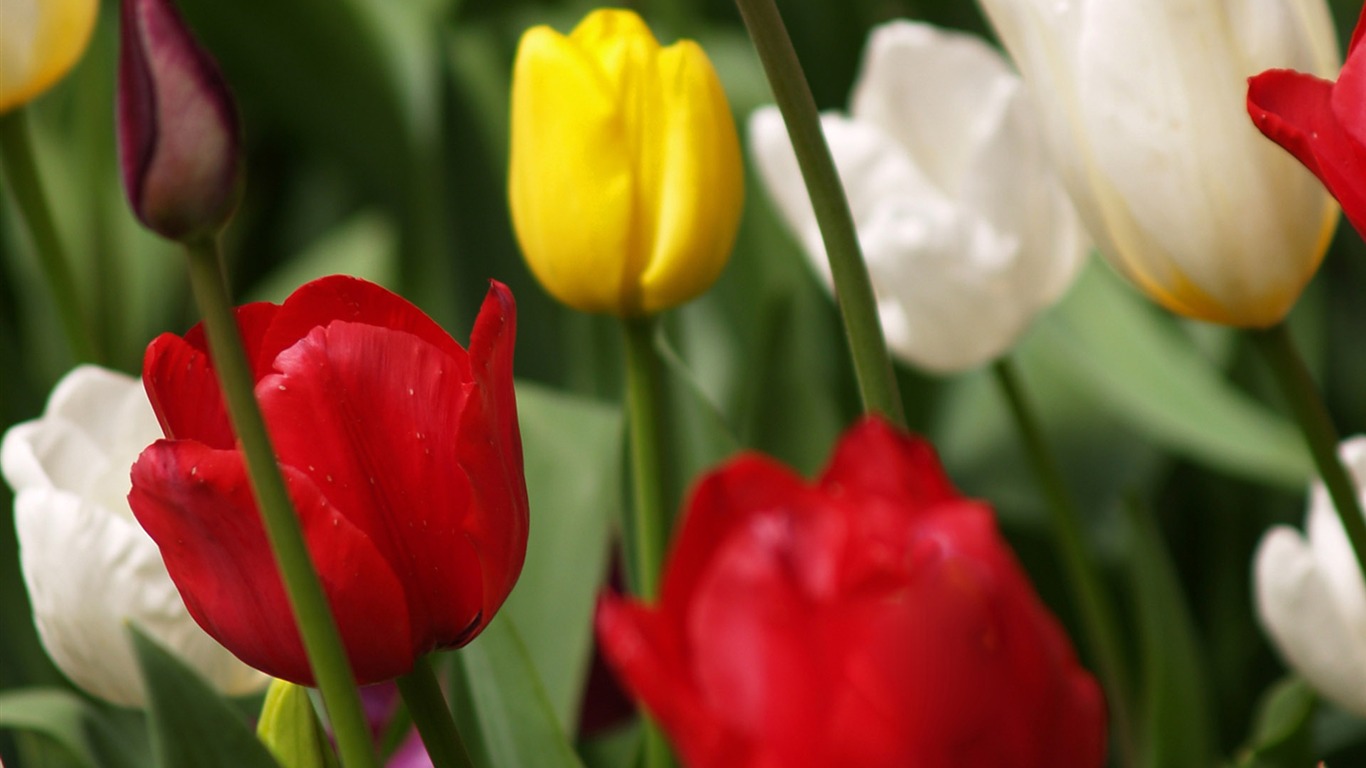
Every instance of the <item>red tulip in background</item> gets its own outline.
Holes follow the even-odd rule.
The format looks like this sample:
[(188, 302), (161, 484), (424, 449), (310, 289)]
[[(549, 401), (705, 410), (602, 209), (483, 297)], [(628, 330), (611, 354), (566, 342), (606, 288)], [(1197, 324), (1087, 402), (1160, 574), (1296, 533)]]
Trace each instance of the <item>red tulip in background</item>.
[(690, 768), (823, 768), (828, 766), (946, 768), (1097, 768), (1105, 758), (1105, 707), (1096, 681), (1078, 665), (1062, 628), (1041, 604), (996, 527), (991, 509), (956, 493), (928, 444), (896, 432), (880, 421), (867, 420), (847, 432), (822, 478), (812, 485), (764, 457), (743, 456), (703, 478), (694, 493), (668, 563), (657, 608), (607, 595), (598, 607), (598, 639), (628, 687), (659, 720)]
[[(327, 277), (302, 286), (280, 306), (258, 302), (236, 311), (256, 380), (255, 388), (307, 542), (361, 685), (405, 674), (420, 654), (469, 642), (492, 619), (521, 572), (528, 532), (528, 511), (512, 376), (515, 306), (508, 288), (494, 281), (474, 326), (468, 353), (419, 309), (381, 287), (350, 277)], [(255, 505), (210, 361), (203, 332), (198, 325), (183, 337), (165, 333), (149, 346), (144, 363), (144, 383), (167, 438), (147, 447), (133, 467), (130, 503), (140, 523), (156, 541), (190, 612), (205, 630), (244, 661), (276, 677), (309, 685), (313, 679)]]
[(1247, 97), (1247, 110), (1261, 132), (1291, 153), (1321, 180), (1330, 193), (1339, 201), (1348, 219), (1359, 233), (1366, 235), (1366, 49), (1360, 45), (1366, 30), (1366, 8), (1364, 8), (1350, 43), (1346, 61), (1336, 83), (1296, 71), (1280, 69), (1266, 71), (1250, 79)]

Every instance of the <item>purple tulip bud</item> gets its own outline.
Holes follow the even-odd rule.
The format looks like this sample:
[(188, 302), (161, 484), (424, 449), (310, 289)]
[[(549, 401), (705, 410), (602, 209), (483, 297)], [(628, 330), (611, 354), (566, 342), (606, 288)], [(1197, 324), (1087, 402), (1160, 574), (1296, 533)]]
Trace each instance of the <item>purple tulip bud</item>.
[(144, 225), (166, 238), (186, 242), (216, 233), (226, 222), (235, 206), (239, 181), (239, 130), (235, 104), (217, 65), (197, 43), (170, 0), (123, 0), (118, 97), (119, 154), (124, 187), (135, 214)]

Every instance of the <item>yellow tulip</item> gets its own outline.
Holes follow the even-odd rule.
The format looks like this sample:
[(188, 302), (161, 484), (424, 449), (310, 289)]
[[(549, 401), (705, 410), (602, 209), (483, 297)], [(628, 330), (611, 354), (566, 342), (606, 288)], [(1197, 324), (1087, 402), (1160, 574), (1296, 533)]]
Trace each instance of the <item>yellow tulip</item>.
[(0, 0), (0, 113), (6, 112), (36, 97), (54, 84), (75, 64), (86, 48), (93, 28), (98, 6), (96, 0)]
[(637, 14), (622, 10), (597, 10), (586, 17), (568, 37), (543, 26), (526, 31), (518, 49), (512, 87), (510, 202), (515, 231), (529, 266), (546, 290), (564, 303), (582, 311), (631, 316), (655, 313), (698, 296), (715, 281), (729, 257), (742, 208), (743, 186), (739, 144), (733, 118), (715, 70), (697, 43), (685, 40), (662, 48)]

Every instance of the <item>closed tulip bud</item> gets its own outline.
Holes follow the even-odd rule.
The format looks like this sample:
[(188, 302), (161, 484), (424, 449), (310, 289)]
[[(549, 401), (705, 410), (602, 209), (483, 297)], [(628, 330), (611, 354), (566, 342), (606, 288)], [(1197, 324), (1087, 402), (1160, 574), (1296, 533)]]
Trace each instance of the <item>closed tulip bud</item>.
[(0, 4), (0, 112), (6, 112), (38, 96), (60, 79), (76, 62), (86, 49), (96, 18), (98, 7), (96, 0), (3, 0)]
[(738, 139), (728, 104), (715, 71), (699, 46), (687, 39), (662, 49), (640, 18), (628, 10), (598, 10), (587, 16), (567, 38), (544, 26), (531, 29), (522, 37), (515, 63), (512, 89), (510, 206), (517, 237), (530, 268), (547, 291), (566, 304), (582, 311), (631, 316), (655, 313), (698, 296), (715, 281), (728, 259), (740, 217), (743, 187)]
[[(1366, 717), (1366, 588), (1346, 533), (1322, 482), (1315, 482), (1310, 493), (1304, 534), (1288, 526), (1276, 526), (1264, 535), (1256, 553), (1254, 569), (1256, 608), (1261, 624), (1287, 664), (1330, 701), (1361, 717)], [(1366, 481), (1366, 437), (1355, 437), (1342, 443), (1338, 452), (1359, 490)]]
[(169, 239), (185, 242), (215, 234), (227, 221), (235, 207), (240, 180), (239, 166), (240, 142), (237, 113), (229, 91), (215, 63), (196, 42), (170, 0), (123, 0), (118, 90), (118, 122), (120, 165), (125, 192), (136, 216), (148, 228)]
[(1323, 0), (1148, 0), (980, 0), (983, 7), (1035, 97), (1058, 169), (1086, 227), (1108, 262), (1148, 296), (1174, 312), (1197, 319), (1238, 327), (1267, 327), (1283, 319), (1317, 269), (1336, 225), (1337, 209), (1310, 173), (1260, 136), (1247, 119), (1244, 95), (1247, 77), (1270, 67), (1292, 67), (1324, 76), (1337, 70), (1338, 56), (1329, 10)]

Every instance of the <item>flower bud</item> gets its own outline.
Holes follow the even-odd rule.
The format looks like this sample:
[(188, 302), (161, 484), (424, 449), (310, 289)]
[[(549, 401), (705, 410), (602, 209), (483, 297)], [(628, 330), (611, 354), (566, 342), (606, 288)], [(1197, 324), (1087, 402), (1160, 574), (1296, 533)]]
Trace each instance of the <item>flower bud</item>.
[(7, 0), (2, 7), (0, 30), (0, 113), (6, 112), (36, 97), (54, 84), (78, 61), (88, 44), (98, 8), (95, 0)]
[(170, 0), (124, 0), (122, 7), (121, 45), (118, 92), (118, 121), (120, 162), (125, 191), (136, 215), (146, 227), (169, 239), (185, 242), (215, 233), (225, 224), (235, 206), (239, 181), (239, 131), (236, 109), (228, 89), (215, 63), (194, 39)]
[(515, 232), (532, 272), (553, 296), (578, 310), (630, 316), (655, 313), (698, 296), (714, 282), (728, 259), (740, 217), (743, 187), (738, 139), (729, 107), (715, 71), (698, 44), (686, 40), (662, 49), (640, 18), (628, 10), (598, 10), (587, 16), (567, 38), (544, 26), (531, 29), (522, 37), (515, 64), (512, 89), (510, 200)]

